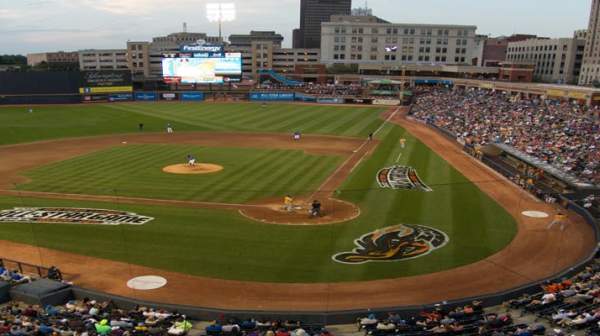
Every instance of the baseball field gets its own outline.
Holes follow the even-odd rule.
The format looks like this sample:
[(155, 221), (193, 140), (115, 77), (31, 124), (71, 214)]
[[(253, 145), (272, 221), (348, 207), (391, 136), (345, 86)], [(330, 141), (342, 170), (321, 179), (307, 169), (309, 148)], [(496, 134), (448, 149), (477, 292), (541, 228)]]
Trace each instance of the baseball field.
[[(57, 262), (48, 251), (100, 260), (205, 279), (225, 279), (238, 282), (292, 284), (352, 283), (386, 279), (411, 279), (483, 263), (508, 250), (520, 253), (517, 234), (528, 230), (516, 214), (525, 207), (538, 206), (525, 196), (517, 196), (512, 204), (501, 192), (515, 192), (498, 176), (488, 173), (481, 177), (466, 176), (456, 164), (469, 164), (472, 170), (485, 171), (465, 156), (450, 164), (444, 153), (458, 151), (451, 146), (432, 149), (432, 135), (417, 137), (400, 124), (400, 112), (374, 107), (273, 104), (122, 103), (81, 106), (36, 106), (31, 113), (25, 107), (0, 107), (0, 211), (18, 208), (76, 208), (124, 211), (152, 218), (142, 225), (103, 225), (26, 220), (0, 222), (0, 241), (5, 245), (0, 256), (19, 259), (14, 253), (24, 246), (39, 247), (37, 259), (42, 263)], [(224, 170), (208, 174), (168, 174), (162, 170), (166, 165), (185, 164), (187, 155), (194, 155), (200, 163), (218, 164)], [(322, 217), (311, 218), (307, 212), (315, 198), (323, 203)], [(283, 197), (291, 194), (295, 203), (291, 212), (283, 209)], [(521, 270), (509, 272), (521, 282), (535, 277)], [(573, 260), (567, 258), (553, 264), (552, 271)], [(292, 141), (292, 132), (302, 132), (302, 140)], [(65, 272), (77, 273), (77, 266), (65, 266)], [(173, 135), (165, 132), (167, 123), (175, 129)], [(536, 236), (530, 243), (549, 237)], [(532, 223), (538, 231), (543, 222)]]

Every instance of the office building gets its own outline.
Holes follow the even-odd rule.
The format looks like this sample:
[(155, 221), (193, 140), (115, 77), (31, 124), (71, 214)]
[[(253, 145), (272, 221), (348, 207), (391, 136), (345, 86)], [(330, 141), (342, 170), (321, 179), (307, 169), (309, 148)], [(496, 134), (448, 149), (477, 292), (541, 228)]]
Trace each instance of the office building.
[(461, 65), (480, 66), (483, 52), (484, 38), (476, 34), (477, 26), (389, 23), (374, 16), (332, 16), (331, 21), (322, 23), (321, 54), (321, 62), (327, 64), (350, 64), (369, 65), (370, 69), (388, 70), (411, 64), (415, 65)]
[(75, 64), (79, 64), (79, 57), (78, 52), (70, 52), (58, 51), (60, 52), (55, 52), (35, 53), (27, 54), (27, 65), (31, 66), (35, 66), (41, 63), (45, 63), (52, 67), (53, 66), (70, 65)]
[(300, 19), (300, 27), (298, 31), (294, 33), (294, 48), (319, 48), (321, 45), (321, 23), (329, 21), (332, 15), (351, 15), (352, 0), (301, 0)]
[(557, 38), (553, 39), (545, 38), (536, 38), (517, 42), (512, 42), (508, 44), (507, 55), (507, 61), (512, 63), (535, 64), (533, 78), (535, 81), (566, 84), (576, 84), (580, 75), (585, 45), (586, 41), (582, 39), (570, 38)]
[(251, 46), (253, 42), (258, 41), (269, 41), (273, 42), (273, 45), (280, 47), (284, 39), (282, 35), (278, 34), (274, 31), (251, 31), (250, 34), (233, 34), (229, 36), (229, 45), (236, 46)]
[(535, 35), (518, 34), (514, 34), (510, 36), (503, 36), (492, 38), (486, 38), (485, 41), (483, 55), (482, 66), (499, 66), (501, 63), (506, 61), (507, 52), (508, 44), (511, 42), (516, 42), (538, 37)]
[(80, 70), (127, 70), (129, 69), (127, 57), (127, 49), (90, 49), (88, 50), (80, 50), (78, 53)]
[(600, 0), (593, 0), (590, 14), (589, 23), (586, 36), (585, 50), (584, 52), (583, 63), (579, 80), (579, 85), (591, 85), (597, 82), (600, 82), (600, 6)]

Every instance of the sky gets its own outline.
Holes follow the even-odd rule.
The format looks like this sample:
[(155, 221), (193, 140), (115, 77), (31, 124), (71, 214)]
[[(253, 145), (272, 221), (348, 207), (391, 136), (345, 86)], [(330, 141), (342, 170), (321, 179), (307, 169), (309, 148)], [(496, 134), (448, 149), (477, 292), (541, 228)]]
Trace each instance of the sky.
[[(218, 35), (218, 26), (205, 18), (206, 3), (235, 2), (237, 9), (237, 20), (223, 25), (223, 36), (247, 33), (251, 30), (275, 30), (285, 37), (284, 46), (291, 46), (292, 30), (299, 25), (299, 14), (300, 0), (0, 0), (0, 54), (20, 54), (49, 51), (70, 51), (95, 48), (125, 48), (127, 41), (150, 41), (152, 37), (182, 31), (182, 23), (187, 21), (188, 31)], [(478, 26), (478, 33), (493, 36), (524, 33), (550, 37), (571, 37), (574, 30), (587, 28), (592, 0), (369, 0), (368, 5), (376, 15), (391, 22), (405, 23), (461, 24)], [(364, 7), (365, 0), (353, 0), (353, 7)]]

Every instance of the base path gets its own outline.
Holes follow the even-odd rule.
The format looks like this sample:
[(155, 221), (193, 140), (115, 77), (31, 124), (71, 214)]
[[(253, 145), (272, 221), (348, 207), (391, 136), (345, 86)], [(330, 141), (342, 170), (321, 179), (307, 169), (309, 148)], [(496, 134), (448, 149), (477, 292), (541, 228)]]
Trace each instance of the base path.
[[(569, 214), (571, 224), (565, 231), (544, 229), (549, 220), (522, 216), (521, 211), (541, 211), (553, 215), (557, 209), (535, 200), (522, 190), (462, 152), (457, 144), (425, 126), (398, 116), (392, 120), (401, 125), (452, 165), (513, 215), (518, 223), (518, 233), (511, 243), (501, 251), (481, 261), (442, 272), (403, 278), (362, 282), (303, 284), (266, 283), (225, 280), (194, 276), (41, 248), (0, 240), (0, 255), (28, 263), (47, 266), (58, 265), (77, 285), (119, 295), (158, 302), (228, 309), (309, 311), (325, 311), (418, 305), (493, 293), (509, 289), (551, 276), (582, 260), (595, 248), (593, 229), (578, 216)], [(36, 166), (35, 160), (45, 161), (27, 154), (22, 156), (24, 161), (19, 168), (8, 168), (3, 165), (17, 160), (5, 160), (6, 153), (19, 153), (3, 147), (0, 151), (0, 176), (9, 176), (2, 181), (6, 187), (19, 176), (17, 172)], [(151, 291), (137, 291), (127, 287), (127, 282), (132, 278), (149, 274), (164, 277), (168, 282), (164, 287)], [(326, 144), (315, 138), (305, 150), (321, 151), (339, 142), (341, 155), (357, 148), (361, 140), (332, 140)], [(80, 150), (78, 140), (68, 140), (72, 142), (71, 155)], [(60, 156), (48, 144), (44, 155)], [(237, 135), (242, 143), (247, 141), (248, 134)], [(272, 147), (271, 139), (264, 137), (265, 147)], [(195, 141), (203, 135), (190, 136), (188, 141)], [(105, 142), (121, 141), (119, 137), (109, 138)], [(150, 140), (164, 142), (164, 138)], [(287, 147), (295, 145), (285, 142)]]

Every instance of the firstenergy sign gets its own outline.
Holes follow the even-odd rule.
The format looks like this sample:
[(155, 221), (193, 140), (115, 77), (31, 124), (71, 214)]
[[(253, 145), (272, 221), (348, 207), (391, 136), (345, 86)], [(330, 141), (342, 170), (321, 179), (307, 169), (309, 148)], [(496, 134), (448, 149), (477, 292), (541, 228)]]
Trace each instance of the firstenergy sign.
[(67, 224), (113, 225), (119, 225), (123, 224), (132, 225), (143, 225), (153, 220), (153, 217), (144, 216), (129, 212), (100, 209), (76, 208), (50, 207), (17, 207), (12, 209), (0, 210), (0, 222), (44, 223)]

